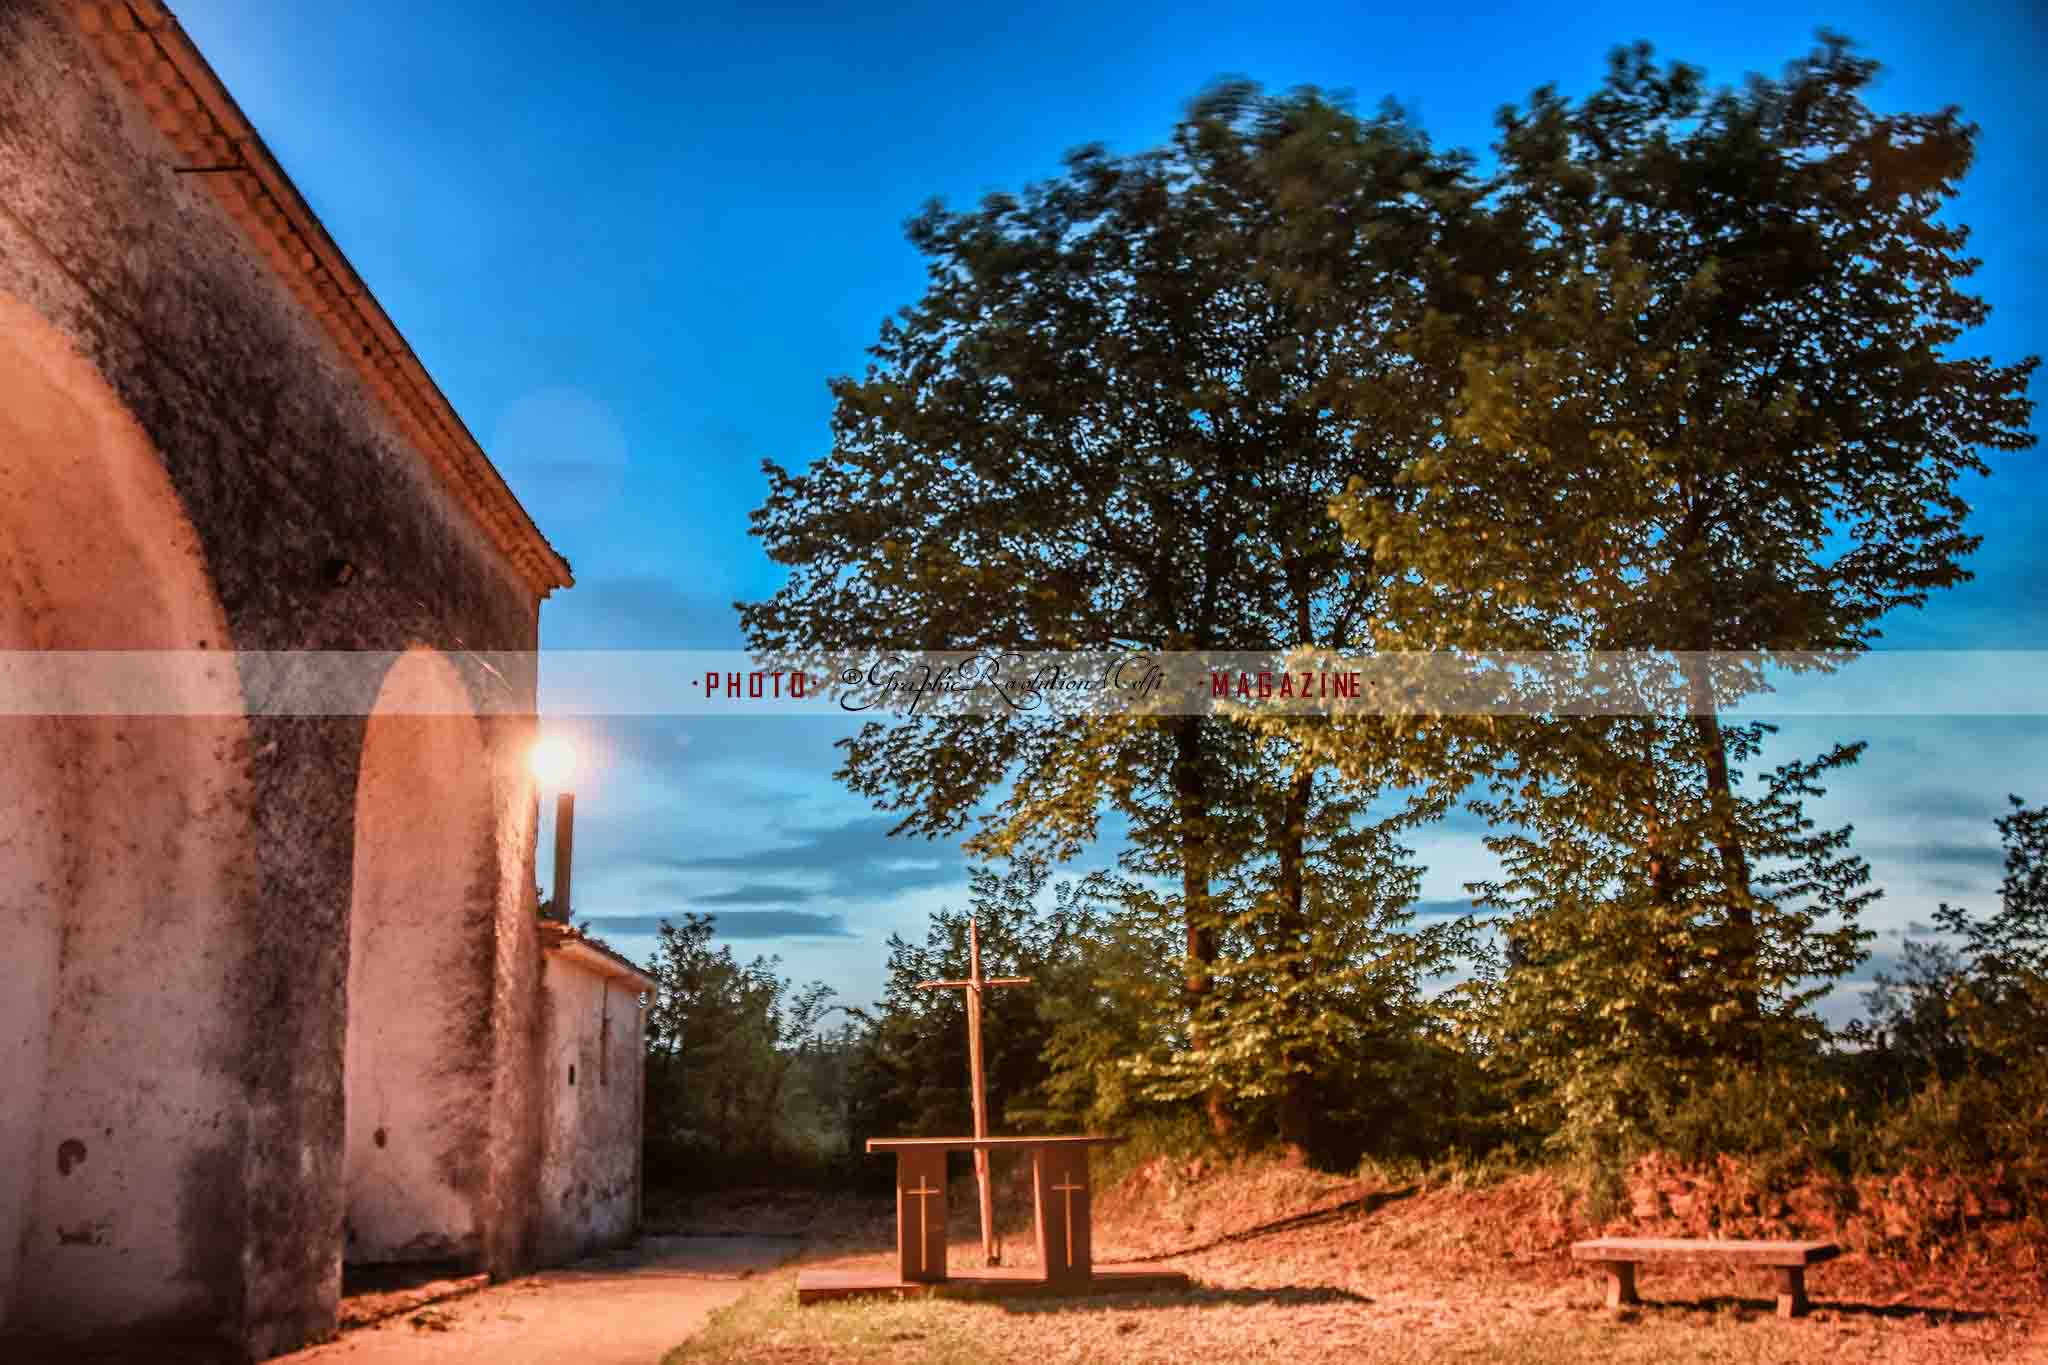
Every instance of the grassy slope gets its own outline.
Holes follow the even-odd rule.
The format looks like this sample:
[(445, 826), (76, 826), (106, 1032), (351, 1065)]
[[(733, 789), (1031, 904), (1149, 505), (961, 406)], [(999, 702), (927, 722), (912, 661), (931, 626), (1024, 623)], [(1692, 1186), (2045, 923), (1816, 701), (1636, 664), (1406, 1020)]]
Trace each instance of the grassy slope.
[[(910, 1301), (795, 1307), (794, 1268), (769, 1277), (668, 1362), (992, 1361), (1491, 1361), (1738, 1362), (2048, 1360), (2048, 1288), (2038, 1267), (1983, 1251), (1906, 1260), (1853, 1252), (1810, 1273), (1811, 1317), (1786, 1324), (1773, 1318), (1768, 1278), (1759, 1273), (1718, 1267), (1644, 1268), (1639, 1283), (1647, 1305), (1617, 1317), (1602, 1310), (1596, 1277), (1567, 1260), (1569, 1242), (1592, 1231), (1555, 1180), (1532, 1174), (1480, 1185), (1345, 1180), (1266, 1163), (1220, 1169), (1156, 1161), (1137, 1167), (1104, 1194), (1098, 1214), (1098, 1260), (1111, 1261), (1169, 1254), (1200, 1286), (1184, 1295), (990, 1304)], [(814, 1234), (802, 1266), (886, 1266), (893, 1241), (889, 1200), (762, 1205), (730, 1197), (715, 1218), (759, 1227), (764, 1219), (801, 1220)], [(980, 1254), (970, 1185), (960, 1183), (950, 1199), (952, 1263), (970, 1266)], [(1003, 1232), (1009, 1263), (1030, 1261), (1030, 1228), (1012, 1221)], [(1020, 1213), (1028, 1201), (1013, 1180), (997, 1202)]]

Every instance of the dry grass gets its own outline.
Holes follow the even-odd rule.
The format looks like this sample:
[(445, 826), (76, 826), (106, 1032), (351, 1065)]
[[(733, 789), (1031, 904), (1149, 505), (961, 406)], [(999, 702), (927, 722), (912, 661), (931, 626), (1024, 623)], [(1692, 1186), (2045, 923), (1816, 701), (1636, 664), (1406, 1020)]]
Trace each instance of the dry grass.
[[(707, 1361), (792, 1365), (829, 1362), (1324, 1362), (1465, 1361), (1536, 1365), (1552, 1362), (1875, 1362), (2048, 1361), (2048, 1286), (2036, 1272), (1980, 1261), (1912, 1264), (1851, 1253), (1810, 1273), (1813, 1314), (1793, 1323), (1774, 1318), (1769, 1281), (1758, 1272), (1719, 1267), (1645, 1267), (1639, 1280), (1646, 1306), (1615, 1316), (1602, 1309), (1597, 1278), (1564, 1255), (1577, 1231), (1568, 1201), (1546, 1177), (1524, 1176), (1482, 1188), (1370, 1186), (1270, 1164), (1229, 1169), (1171, 1168), (1154, 1162), (1104, 1194), (1098, 1217), (1100, 1259), (1134, 1259), (1165, 1250), (1199, 1285), (1186, 1294), (986, 1303), (876, 1301), (796, 1307), (793, 1268), (773, 1275), (668, 1358), (668, 1365)], [(828, 1202), (802, 1266), (883, 1267), (893, 1240), (888, 1199)], [(949, 1201), (953, 1264), (974, 1265), (979, 1254), (970, 1186), (961, 1183)], [(1004, 1240), (1010, 1264), (1029, 1263), (1029, 1228), (1010, 1224)], [(1012, 1183), (999, 1198), (1013, 1211), (1026, 1204)], [(728, 1202), (729, 1216), (760, 1226), (759, 1216)]]

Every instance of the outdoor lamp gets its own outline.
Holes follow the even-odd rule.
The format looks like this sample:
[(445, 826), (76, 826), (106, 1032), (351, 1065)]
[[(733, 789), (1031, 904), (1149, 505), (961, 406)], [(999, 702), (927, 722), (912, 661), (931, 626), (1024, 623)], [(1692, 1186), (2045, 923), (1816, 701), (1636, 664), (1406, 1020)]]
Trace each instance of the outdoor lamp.
[(566, 923), (570, 920), (573, 845), (574, 795), (570, 788), (575, 768), (575, 750), (565, 738), (555, 736), (540, 739), (530, 753), (530, 768), (541, 786), (558, 790), (555, 821), (554, 892), (553, 899), (554, 917)]

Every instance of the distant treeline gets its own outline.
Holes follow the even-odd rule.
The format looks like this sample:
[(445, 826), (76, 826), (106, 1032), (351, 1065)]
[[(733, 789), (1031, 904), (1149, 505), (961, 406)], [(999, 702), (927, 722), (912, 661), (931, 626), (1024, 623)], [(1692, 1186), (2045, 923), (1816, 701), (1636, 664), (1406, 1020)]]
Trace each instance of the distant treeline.
[[(1374, 911), (1384, 933), (1316, 983), (1315, 1013), (1327, 1050), (1309, 1076), (1309, 1156), (1323, 1166), (1577, 1157), (1610, 1179), (1628, 1159), (1656, 1150), (1695, 1161), (1726, 1153), (1851, 1175), (1914, 1169), (2003, 1170), (2029, 1188), (2048, 1189), (2040, 1134), (2048, 1129), (2048, 809), (2018, 803), (1999, 823), (2008, 859), (1999, 908), (1985, 915), (1945, 904), (1935, 917), (1939, 939), (1905, 942), (1902, 968), (1879, 976), (1865, 1015), (1837, 1032), (1812, 1024), (1784, 1037), (1761, 1072), (1715, 1062), (1659, 1093), (1604, 1055), (1576, 1056), (1569, 1028), (1594, 1028), (1610, 1002), (1590, 998), (1551, 1031), (1520, 1027), (1518, 976), (1542, 970), (1456, 925), (1417, 925), (1401, 902)], [(828, 987), (793, 988), (770, 958), (744, 965), (709, 944), (715, 921), (698, 915), (664, 929), (654, 972), (661, 986), (650, 1027), (648, 1136), (655, 1182), (689, 1187), (755, 1180), (887, 1183), (888, 1167), (863, 1157), (866, 1137), (971, 1132), (964, 1006), (959, 991), (919, 991), (918, 982), (966, 975), (968, 916), (977, 921), (986, 971), (1032, 976), (1032, 986), (985, 993), (985, 1070), (996, 1132), (1138, 1130), (1202, 1144), (1202, 1092), (1220, 1074), (1235, 1150), (1276, 1145), (1295, 1089), (1257, 1020), (1293, 982), (1288, 965), (1234, 942), (1223, 1007), (1246, 1022), (1227, 1069), (1191, 1066), (1170, 911), (1134, 879), (1104, 874), (1050, 885), (1042, 864), (976, 870), (968, 907), (934, 912), (923, 943), (892, 937), (884, 998), (825, 1028)], [(1588, 1093), (1639, 1101), (1575, 1110), (1574, 1098)], [(1450, 970), (1465, 978), (1450, 986), (1429, 979)]]

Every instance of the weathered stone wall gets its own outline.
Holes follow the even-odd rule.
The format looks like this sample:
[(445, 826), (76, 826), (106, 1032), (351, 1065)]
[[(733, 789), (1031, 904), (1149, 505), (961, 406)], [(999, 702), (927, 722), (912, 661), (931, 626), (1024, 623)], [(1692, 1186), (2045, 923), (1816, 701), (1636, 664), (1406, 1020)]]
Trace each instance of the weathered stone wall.
[(548, 1263), (564, 1262), (631, 1239), (638, 1221), (644, 1017), (633, 984), (601, 974), (559, 952), (547, 952), (542, 995), (548, 1022), (542, 1077), (545, 1117), (540, 1185), (541, 1257)]
[[(468, 651), (532, 651), (538, 635), (532, 592), (53, 4), (0, 0), (0, 294), (49, 324), (105, 384), (163, 470), (224, 637), (184, 640), (189, 612), (175, 644), (240, 650), (401, 650), (424, 644), (445, 654), (478, 703), (522, 702), (530, 709), (533, 678), (490, 673)], [(60, 898), (17, 899), (12, 915), (44, 926), (34, 976), (53, 1011), (37, 1046), (53, 1084), (93, 1076), (59, 1126), (40, 1120), (0, 1132), (0, 1158), (12, 1145), (32, 1153), (29, 1186), (99, 1170), (132, 1173), (95, 1194), (68, 1196), (76, 1229), (100, 1227), (120, 1189), (171, 1213), (176, 1254), (165, 1262), (163, 1295), (85, 1299), (63, 1305), (62, 1326), (148, 1322), (226, 1336), (257, 1356), (315, 1339), (332, 1329), (344, 1212), (346, 988), (359, 766), (374, 687), (347, 702), (354, 714), (301, 720), (251, 716), (207, 769), (223, 794), (217, 801), (174, 791), (148, 809), (150, 847), (97, 875), (124, 890), (56, 906)], [(478, 1236), (491, 1270), (509, 1272), (531, 1258), (538, 1224), (529, 1190), (539, 1160), (539, 1106), (532, 1089), (538, 973), (526, 868), (530, 866), (534, 806), (522, 766), (531, 724), (513, 715), (481, 720), (491, 849), (477, 856), (489, 940), (473, 945), (489, 964), (474, 980), (450, 983), (449, 1009), (490, 1025)], [(25, 1233), (18, 1266), (0, 1261), (0, 1320), (16, 1329), (59, 1326), (49, 1302), (28, 1290), (65, 1266), (120, 1258), (119, 1221), (72, 1241), (35, 1212), (41, 1197), (0, 1175), (0, 1243)], [(193, 1075), (180, 1104), (206, 1122), (181, 1131), (162, 1167), (123, 1165), (140, 1131), (100, 1120), (118, 1096), (143, 1089), (174, 1052)], [(90, 739), (84, 723), (45, 726), (35, 744), (81, 754), (79, 804), (67, 820), (91, 821), (169, 757), (136, 764), (116, 734)], [(60, 595), (79, 562), (47, 548), (0, 577), (0, 619), (45, 619), (95, 609)], [(152, 964), (138, 936), (156, 919), (185, 954), (175, 975), (192, 1020), (178, 1025), (103, 1002), (124, 1000)], [(136, 889), (149, 870), (240, 849), (217, 878), (165, 883), (176, 905)], [(33, 807), (34, 786), (0, 771), (0, 808), (19, 807), (15, 828), (52, 819)], [(78, 956), (46, 971), (51, 915), (91, 922), (84, 936), (66, 930)], [(0, 1071), (0, 1110), (17, 1112), (28, 1078)], [(35, 479), (36, 449), (7, 455)], [(98, 494), (109, 510), (126, 496), (117, 485)], [(103, 641), (163, 648), (159, 636)]]

